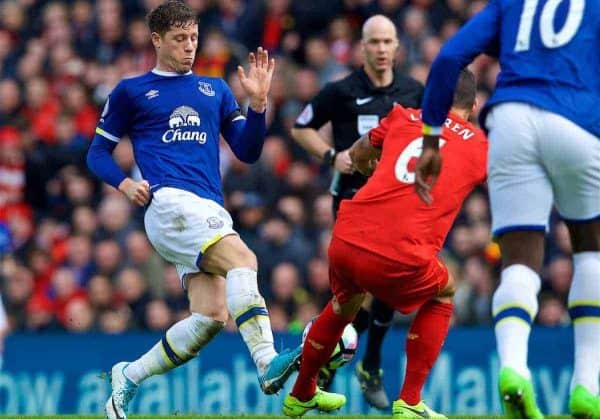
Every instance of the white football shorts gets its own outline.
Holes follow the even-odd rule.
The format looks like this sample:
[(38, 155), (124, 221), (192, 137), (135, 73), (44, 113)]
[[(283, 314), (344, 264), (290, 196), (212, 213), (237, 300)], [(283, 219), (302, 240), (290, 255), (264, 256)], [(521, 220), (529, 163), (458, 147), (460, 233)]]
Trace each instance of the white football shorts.
[(224, 208), (214, 201), (202, 198), (190, 192), (175, 188), (165, 187), (154, 193), (151, 203), (146, 212), (144, 221), (147, 235), (151, 243), (161, 256), (169, 262), (175, 265), (182, 283), (186, 274), (201, 272), (199, 266), (202, 255), (208, 247), (227, 235), (237, 234), (233, 229), (233, 222), (231, 216)]
[(494, 106), (486, 118), (486, 127), (489, 131), (488, 179), (492, 216), (492, 229), (495, 235), (518, 230), (547, 230), (551, 210), (554, 203), (562, 219), (568, 222), (585, 222), (600, 218), (600, 139), (562, 116), (524, 103), (509, 102)]

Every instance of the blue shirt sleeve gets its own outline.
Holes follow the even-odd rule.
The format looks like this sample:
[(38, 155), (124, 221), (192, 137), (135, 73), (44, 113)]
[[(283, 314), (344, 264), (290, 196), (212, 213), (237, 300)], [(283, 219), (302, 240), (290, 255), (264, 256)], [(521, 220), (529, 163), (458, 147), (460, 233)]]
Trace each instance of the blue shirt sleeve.
[(125, 174), (112, 157), (112, 153), (118, 143), (107, 139), (100, 135), (96, 134), (89, 148), (87, 156), (87, 164), (90, 170), (99, 178), (104, 182), (118, 189), (119, 184), (126, 178)]
[(257, 113), (249, 108), (247, 118), (242, 114), (236, 101), (230, 89), (223, 80), (223, 99), (221, 105), (221, 132), (237, 158), (246, 163), (253, 163), (257, 161), (262, 151), (266, 129), (265, 113)]
[(113, 89), (106, 102), (101, 115), (99, 123), (96, 129), (96, 134), (115, 142), (119, 142), (120, 138), (127, 134), (130, 124), (133, 107), (133, 104), (127, 92), (123, 80)]
[(486, 53), (497, 56), (500, 28), (501, 13), (498, 1), (492, 0), (484, 9), (470, 20), (451, 38), (446, 43), (433, 63), (428, 78), (423, 99), (423, 134), (440, 135), (443, 124), (452, 105), (455, 87), (462, 69), (467, 65), (478, 55), (482, 53)]
[(125, 174), (112, 158), (112, 152), (117, 145), (121, 137), (127, 134), (130, 124), (131, 117), (133, 106), (122, 81), (114, 89), (107, 99), (93, 140), (88, 151), (87, 158), (87, 164), (91, 171), (103, 181), (116, 188), (126, 178)]

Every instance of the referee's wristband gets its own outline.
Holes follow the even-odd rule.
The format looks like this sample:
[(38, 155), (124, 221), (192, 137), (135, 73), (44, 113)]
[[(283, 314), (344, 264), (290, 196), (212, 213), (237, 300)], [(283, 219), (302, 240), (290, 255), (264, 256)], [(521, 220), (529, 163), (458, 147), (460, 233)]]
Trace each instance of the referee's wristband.
[(330, 148), (324, 153), (323, 158), (324, 164), (328, 165), (329, 166), (333, 166), (335, 162), (335, 158), (337, 154), (337, 153), (334, 148)]

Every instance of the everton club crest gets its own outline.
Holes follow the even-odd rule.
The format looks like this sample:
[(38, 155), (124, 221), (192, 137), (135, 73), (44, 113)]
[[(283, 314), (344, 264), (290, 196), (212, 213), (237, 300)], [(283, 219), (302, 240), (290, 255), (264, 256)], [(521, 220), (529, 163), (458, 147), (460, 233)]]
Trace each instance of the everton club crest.
[(210, 97), (215, 96), (215, 92), (212, 87), (210, 83), (200, 81), (199, 83), (198, 81), (198, 88), (200, 92)]

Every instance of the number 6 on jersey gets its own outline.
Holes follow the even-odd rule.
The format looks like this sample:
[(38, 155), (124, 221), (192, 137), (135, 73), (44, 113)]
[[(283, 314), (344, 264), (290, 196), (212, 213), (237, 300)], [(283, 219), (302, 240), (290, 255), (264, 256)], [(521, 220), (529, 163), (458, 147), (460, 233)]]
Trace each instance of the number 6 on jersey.
[[(423, 137), (419, 137), (409, 143), (406, 148), (402, 151), (397, 160), (394, 169), (394, 173), (397, 180), (403, 183), (412, 184), (415, 182), (415, 173), (413, 168), (409, 170), (409, 165), (412, 159), (417, 159), (421, 154), (423, 147)], [(439, 148), (443, 147), (447, 140), (440, 138), (439, 143)]]

